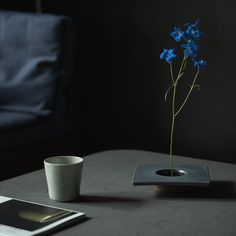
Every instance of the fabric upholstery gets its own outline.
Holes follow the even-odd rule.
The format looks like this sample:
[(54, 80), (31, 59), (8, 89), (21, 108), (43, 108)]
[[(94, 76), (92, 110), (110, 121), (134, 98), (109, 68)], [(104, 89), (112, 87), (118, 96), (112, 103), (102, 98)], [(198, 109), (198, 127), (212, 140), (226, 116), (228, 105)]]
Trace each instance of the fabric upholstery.
[(56, 15), (16, 12), (0, 11), (0, 150), (7, 152), (13, 150), (17, 147), (26, 149), (33, 144), (47, 143), (48, 140), (54, 139), (62, 137), (71, 132), (71, 118), (67, 115), (68, 99), (68, 91), (73, 73), (74, 49), (74, 30), (72, 20), (68, 17)]
[[(44, 117), (56, 113), (63, 107), (64, 91), (70, 78), (73, 64), (71, 59), (73, 51), (72, 45), (68, 47), (73, 39), (70, 19), (66, 17), (47, 14), (21, 13), (17, 12), (6, 12), (0, 11), (0, 121), (6, 118), (6, 112), (10, 111), (9, 115), (19, 116), (19, 119), (25, 119), (37, 117)], [(5, 112), (1, 119), (1, 111)]]

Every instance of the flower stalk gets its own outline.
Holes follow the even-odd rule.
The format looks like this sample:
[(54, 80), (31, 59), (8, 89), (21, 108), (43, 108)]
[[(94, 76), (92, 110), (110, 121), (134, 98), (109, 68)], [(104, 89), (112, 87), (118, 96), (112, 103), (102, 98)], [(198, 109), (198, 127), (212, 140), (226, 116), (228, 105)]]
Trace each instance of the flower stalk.
[(170, 141), (169, 152), (169, 167), (171, 176), (173, 176), (173, 144), (174, 134), (175, 122), (176, 116), (180, 113), (187, 101), (191, 94), (193, 89), (196, 85), (195, 84), (197, 78), (199, 74), (199, 68), (198, 66), (197, 71), (194, 77), (194, 79), (186, 96), (180, 107), (176, 113), (176, 95), (178, 82), (181, 77), (182, 77), (183, 73), (182, 72), (184, 63), (185, 65), (185, 60), (187, 60), (187, 57), (183, 56), (185, 57), (183, 58), (179, 72), (179, 73), (176, 80), (174, 80), (173, 73), (172, 65), (170, 62), (170, 69), (172, 77), (173, 84), (172, 84), (171, 88), (173, 88), (172, 100), (171, 123)]
[(176, 86), (177, 86), (174, 82), (173, 88), (172, 105), (172, 110), (171, 127), (170, 143), (169, 154), (169, 165), (171, 176), (173, 176), (173, 169), (172, 164), (173, 160), (172, 156), (173, 158), (173, 138), (174, 134), (175, 118), (175, 107), (176, 91)]

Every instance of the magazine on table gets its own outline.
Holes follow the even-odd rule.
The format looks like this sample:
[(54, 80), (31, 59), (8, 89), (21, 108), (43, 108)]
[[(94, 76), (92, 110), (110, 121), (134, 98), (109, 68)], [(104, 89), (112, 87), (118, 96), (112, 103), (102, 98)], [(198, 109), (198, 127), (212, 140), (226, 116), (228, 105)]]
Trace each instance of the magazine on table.
[(8, 197), (0, 196), (0, 236), (20, 236), (41, 235), (48, 233), (63, 226), (76, 222), (85, 217), (85, 214), (81, 212), (44, 205), (32, 202), (30, 202)]

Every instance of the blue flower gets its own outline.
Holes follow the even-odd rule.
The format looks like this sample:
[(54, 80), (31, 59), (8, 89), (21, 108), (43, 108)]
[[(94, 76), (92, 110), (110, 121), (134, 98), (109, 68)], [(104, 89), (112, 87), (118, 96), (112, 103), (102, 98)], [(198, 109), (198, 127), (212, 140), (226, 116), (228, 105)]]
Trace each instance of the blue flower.
[(163, 51), (160, 55), (160, 59), (164, 59), (165, 60), (169, 63), (171, 63), (173, 59), (177, 58), (177, 56), (178, 55), (174, 54), (174, 49), (163, 49)]
[(187, 56), (191, 56), (189, 57), (195, 58), (197, 55), (197, 53), (199, 49), (198, 45), (195, 45), (197, 44), (193, 41), (192, 40), (188, 41), (186, 44), (182, 44), (181, 47), (184, 48), (184, 54)]
[(178, 42), (184, 37), (184, 33), (180, 28), (174, 27), (174, 31), (169, 34), (174, 38), (176, 42)]
[(202, 60), (194, 60), (193, 58), (194, 66), (201, 68), (205, 67), (206, 63), (207, 62), (201, 59)]
[(201, 20), (195, 20), (197, 21), (193, 24), (186, 24), (186, 30), (185, 32), (187, 36), (191, 39), (195, 40), (199, 40), (201, 39), (203, 34), (202, 35), (202, 31), (201, 33), (199, 29), (200, 21)]

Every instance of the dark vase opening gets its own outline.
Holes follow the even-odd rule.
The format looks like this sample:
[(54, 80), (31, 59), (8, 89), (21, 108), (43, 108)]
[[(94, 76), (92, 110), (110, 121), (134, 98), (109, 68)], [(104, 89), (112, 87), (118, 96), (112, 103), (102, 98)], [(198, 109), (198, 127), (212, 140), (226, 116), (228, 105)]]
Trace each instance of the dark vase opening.
[(162, 169), (164, 170), (160, 170), (156, 171), (157, 176), (158, 175), (171, 177), (175, 177), (182, 176), (187, 174), (187, 172), (183, 170), (173, 169), (172, 172), (172, 176), (171, 174), (171, 170), (169, 169)]

